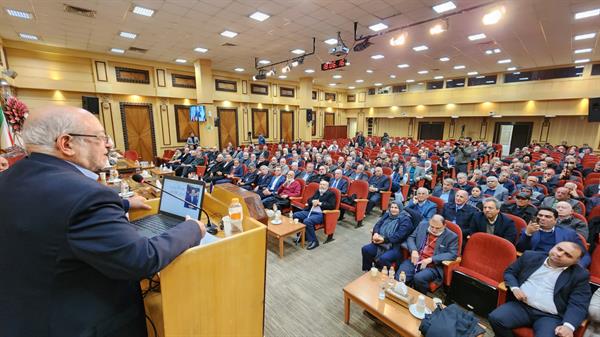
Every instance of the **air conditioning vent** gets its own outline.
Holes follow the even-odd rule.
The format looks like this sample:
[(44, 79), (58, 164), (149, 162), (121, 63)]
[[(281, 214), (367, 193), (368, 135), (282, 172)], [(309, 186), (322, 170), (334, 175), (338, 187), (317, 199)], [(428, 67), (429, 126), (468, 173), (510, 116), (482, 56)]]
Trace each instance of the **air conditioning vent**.
[(235, 44), (229, 43), (226, 43), (222, 44), (222, 46), (229, 47), (234, 47), (238, 45)]
[(64, 11), (68, 13), (71, 13), (87, 17), (94, 18), (96, 17), (96, 11), (69, 5), (68, 4), (64, 4)]
[(129, 47), (129, 49), (127, 50), (140, 53), (145, 53), (149, 50), (147, 49), (135, 47)]

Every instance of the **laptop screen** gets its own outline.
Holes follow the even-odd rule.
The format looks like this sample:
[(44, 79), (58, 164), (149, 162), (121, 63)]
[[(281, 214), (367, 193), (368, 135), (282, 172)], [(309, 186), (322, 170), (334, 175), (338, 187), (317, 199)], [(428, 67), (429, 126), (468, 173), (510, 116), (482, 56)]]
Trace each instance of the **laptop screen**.
[(161, 193), (161, 198), (159, 212), (183, 218), (187, 215), (194, 219), (199, 219), (202, 206), (202, 201), (204, 194), (204, 186), (202, 182), (195, 180), (181, 178), (165, 177), (163, 183), (163, 190), (176, 196), (183, 200), (177, 199), (166, 193)]

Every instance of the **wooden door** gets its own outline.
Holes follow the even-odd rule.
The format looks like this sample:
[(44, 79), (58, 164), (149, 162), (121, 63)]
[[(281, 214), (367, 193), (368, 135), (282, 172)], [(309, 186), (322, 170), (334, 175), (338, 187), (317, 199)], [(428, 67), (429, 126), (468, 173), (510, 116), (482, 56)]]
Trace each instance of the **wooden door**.
[(218, 130), (220, 150), (225, 148), (231, 141), (234, 147), (238, 147), (238, 137), (237, 114), (237, 109), (218, 109), (219, 126)]
[(325, 116), (325, 126), (331, 126), (335, 125), (335, 114), (333, 113), (326, 113)]
[(151, 104), (123, 104), (122, 102), (121, 107), (125, 146), (126, 150), (133, 150), (137, 151), (139, 157), (144, 161), (152, 161), (156, 155), (155, 148), (155, 139), (154, 130), (152, 126), (153, 120), (151, 108)]
[(294, 111), (281, 111), (280, 128), (280, 137), (285, 141), (283, 142), (289, 143), (293, 142), (294, 138)]

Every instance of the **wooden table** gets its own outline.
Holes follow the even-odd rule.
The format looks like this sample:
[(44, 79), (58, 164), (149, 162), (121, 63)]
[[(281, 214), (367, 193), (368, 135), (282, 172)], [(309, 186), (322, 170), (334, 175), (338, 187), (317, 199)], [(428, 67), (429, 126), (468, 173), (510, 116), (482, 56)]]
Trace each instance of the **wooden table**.
[(161, 178), (165, 176), (175, 176), (175, 172), (174, 170), (166, 171), (161, 171), (160, 168), (155, 167), (149, 170), (149, 172), (153, 175), (158, 177)]
[(277, 225), (271, 223), (270, 219), (267, 226), (267, 233), (272, 236), (278, 239), (279, 245), (279, 257), (283, 259), (284, 243), (284, 239), (287, 237), (300, 232), (301, 240), (301, 245), (304, 249), (305, 241), (305, 225), (301, 223), (294, 223), (293, 219), (283, 215), (281, 217), (282, 223)]

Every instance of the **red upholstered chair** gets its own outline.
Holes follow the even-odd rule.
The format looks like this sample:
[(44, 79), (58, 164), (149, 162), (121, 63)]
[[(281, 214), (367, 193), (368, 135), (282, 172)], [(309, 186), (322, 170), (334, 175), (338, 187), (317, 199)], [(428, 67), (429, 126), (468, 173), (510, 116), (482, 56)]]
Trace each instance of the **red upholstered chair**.
[(200, 177), (204, 176), (205, 172), (206, 172), (207, 166), (196, 166), (196, 174)]
[(386, 175), (391, 176), (393, 172), (393, 170), (391, 168), (387, 167), (382, 167), (383, 174)]
[(600, 205), (596, 206), (591, 210), (591, 211), (588, 217), (586, 218), (588, 219), (588, 223), (591, 222), (594, 217), (599, 216), (600, 216)]
[(583, 221), (587, 226), (588, 224), (588, 220), (582, 215), (578, 213), (574, 212), (573, 214), (572, 212), (572, 216)]
[(430, 195), (428, 198), (428, 199), (436, 204), (437, 212), (435, 213), (440, 214), (443, 212), (444, 202), (441, 198)]
[(137, 151), (133, 150), (128, 150), (124, 152), (123, 156), (127, 159), (134, 161), (138, 160), (139, 159), (139, 155), (138, 155)]
[[(324, 243), (328, 243), (334, 240), (333, 236), (339, 218), (340, 208), (341, 194), (339, 190), (334, 188), (329, 188), (329, 191), (331, 191), (335, 194), (336, 198), (336, 202), (334, 210), (323, 210), (323, 223), (315, 225), (315, 231), (323, 228), (327, 238)], [(313, 184), (312, 182), (309, 186)], [(317, 186), (318, 189), (318, 183)]]
[(391, 196), (391, 184), (392, 186), (391, 176), (387, 175), (386, 177), (388, 178), (389, 184), (388, 190), (384, 191), (380, 191), (381, 195), (381, 203), (380, 207), (382, 211), (382, 213), (386, 211), (388, 209), (389, 203)]
[[(452, 263), (448, 267), (452, 273), (448, 275), (447, 281), (450, 286), (448, 297), (451, 301), (455, 301), (460, 300), (454, 295), (452, 286), (456, 274), (461, 274), (469, 279), (471, 284), (475, 283), (494, 288), (497, 293), (496, 303), (488, 303), (488, 306), (494, 307), (503, 304), (506, 300), (506, 288), (503, 282), (503, 274), (505, 270), (517, 257), (517, 252), (514, 244), (500, 237), (486, 233), (474, 233), (469, 239), (464, 250), (460, 263)], [(465, 306), (471, 305), (468, 303), (459, 303)], [(476, 291), (477, 286), (473, 285), (473, 290)]]
[(508, 213), (501, 213), (512, 219), (515, 224), (517, 235), (516, 233), (515, 243), (517, 242), (521, 234), (522, 230), (526, 228), (527, 224), (525, 220), (518, 216)]
[(596, 248), (593, 252), (591, 258), (591, 263), (589, 267), (590, 277), (590, 283), (600, 287), (600, 249)]
[(357, 227), (360, 227), (362, 225), (362, 221), (365, 217), (365, 214), (368, 201), (367, 197), (368, 195), (368, 182), (361, 180), (356, 180), (351, 182), (348, 188), (347, 195), (356, 195), (356, 203), (354, 206), (341, 202), (340, 204), (340, 208), (354, 213), (355, 220), (357, 221)]
[[(294, 180), (300, 184), (301, 187), (300, 194), (301, 197), (304, 193), (304, 191), (306, 187), (306, 182), (302, 179), (298, 179), (300, 178)], [(287, 213), (291, 210), (292, 210), (293, 205), (292, 204), (292, 198), (294, 197), (290, 197), (290, 205), (291, 206), (282, 208), (281, 210), (283, 213)], [(309, 196), (308, 196), (309, 198), (311, 197)]]
[[(513, 329), (512, 331), (515, 337), (535, 337), (533, 329), (529, 327), (521, 327), (519, 328)], [(573, 336), (576, 337), (583, 337), (585, 331), (587, 327), (588, 323), (587, 319), (582, 322), (581, 326), (577, 328), (574, 332)]]
[(164, 151), (162, 157), (156, 157), (155, 160), (155, 165), (159, 166), (171, 160), (175, 152), (176, 151), (171, 149), (167, 149), (165, 150)]
[(447, 220), (444, 220), (445, 224), (449, 230), (453, 231), (457, 235), (458, 239), (458, 247), (457, 258), (452, 261), (443, 261), (444, 267), (443, 283), (438, 284), (434, 282), (430, 282), (429, 287), (430, 292), (435, 292), (440, 286), (444, 285), (448, 286), (451, 272), (450, 268), (447, 267), (454, 262), (460, 262), (460, 259), (462, 251), (462, 247), (463, 237), (461, 227)]
[(308, 199), (314, 195), (318, 189), (320, 184), (316, 183), (311, 183), (307, 185), (306, 185), (301, 196), (299, 197), (290, 197), (291, 206), (301, 209), (304, 209), (306, 205)]

